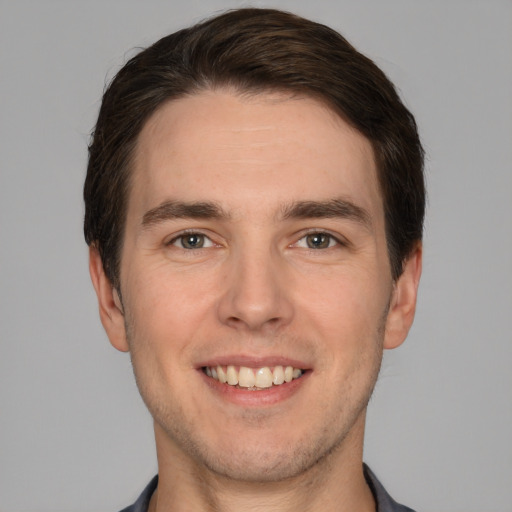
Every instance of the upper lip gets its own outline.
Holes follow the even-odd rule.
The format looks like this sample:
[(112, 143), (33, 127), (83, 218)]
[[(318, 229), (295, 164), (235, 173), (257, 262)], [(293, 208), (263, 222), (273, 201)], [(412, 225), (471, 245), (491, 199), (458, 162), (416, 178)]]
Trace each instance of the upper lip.
[(312, 366), (303, 360), (278, 355), (270, 356), (254, 356), (248, 355), (234, 354), (232, 355), (223, 355), (212, 357), (200, 362), (197, 366), (199, 368), (208, 367), (225, 366), (229, 365), (249, 367), (250, 368), (256, 368), (282, 366), (290, 366), (301, 369), (308, 369)]

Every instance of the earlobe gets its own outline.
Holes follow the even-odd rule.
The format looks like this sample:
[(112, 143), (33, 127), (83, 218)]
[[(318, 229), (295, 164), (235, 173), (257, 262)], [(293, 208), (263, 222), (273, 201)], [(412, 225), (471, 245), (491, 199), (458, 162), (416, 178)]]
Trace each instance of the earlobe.
[(106, 276), (98, 249), (91, 245), (89, 249), (89, 269), (92, 282), (95, 289), (98, 300), (100, 318), (111, 344), (117, 349), (124, 352), (129, 351), (126, 335), (123, 306), (117, 290), (113, 287), (110, 281)]
[(401, 345), (405, 339), (413, 322), (415, 313), (418, 289), (422, 268), (422, 244), (419, 242), (410, 254), (404, 264), (404, 271), (395, 283), (387, 318), (384, 343), (384, 349), (392, 349)]

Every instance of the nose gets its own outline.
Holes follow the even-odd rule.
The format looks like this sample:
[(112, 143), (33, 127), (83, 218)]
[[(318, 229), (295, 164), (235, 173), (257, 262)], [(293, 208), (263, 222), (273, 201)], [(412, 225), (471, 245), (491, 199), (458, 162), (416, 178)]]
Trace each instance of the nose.
[(246, 250), (232, 256), (227, 264), (227, 274), (223, 284), (224, 292), (218, 305), (219, 321), (233, 328), (255, 332), (276, 331), (289, 323), (293, 316), (293, 306), (290, 298), (291, 292), (285, 265), (277, 254), (265, 250)]

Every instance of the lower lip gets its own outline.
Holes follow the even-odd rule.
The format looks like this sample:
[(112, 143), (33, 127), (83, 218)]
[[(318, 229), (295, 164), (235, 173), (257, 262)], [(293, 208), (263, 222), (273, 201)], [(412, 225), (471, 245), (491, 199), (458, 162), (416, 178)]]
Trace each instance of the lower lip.
[(237, 387), (222, 383), (208, 376), (200, 369), (199, 372), (209, 388), (223, 399), (237, 405), (241, 405), (247, 407), (255, 407), (270, 406), (286, 400), (296, 393), (306, 382), (311, 372), (309, 371), (304, 372), (301, 377), (293, 380), (291, 382), (258, 390), (251, 390)]

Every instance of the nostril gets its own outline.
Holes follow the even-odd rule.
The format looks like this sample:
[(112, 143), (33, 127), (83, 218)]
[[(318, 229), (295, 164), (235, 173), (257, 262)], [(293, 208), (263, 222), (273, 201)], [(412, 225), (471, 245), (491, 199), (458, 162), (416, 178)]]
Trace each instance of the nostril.
[(282, 319), (277, 316), (269, 318), (245, 318), (233, 315), (229, 317), (225, 322), (232, 327), (240, 328), (243, 326), (249, 330), (255, 330), (265, 329), (265, 326), (274, 328), (278, 327), (278, 326)]

